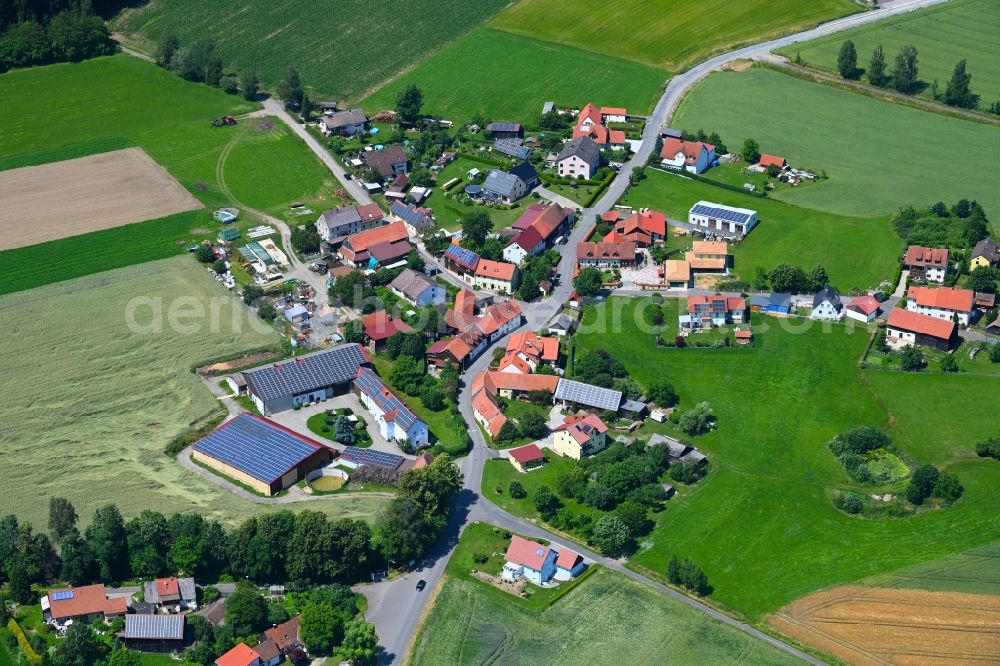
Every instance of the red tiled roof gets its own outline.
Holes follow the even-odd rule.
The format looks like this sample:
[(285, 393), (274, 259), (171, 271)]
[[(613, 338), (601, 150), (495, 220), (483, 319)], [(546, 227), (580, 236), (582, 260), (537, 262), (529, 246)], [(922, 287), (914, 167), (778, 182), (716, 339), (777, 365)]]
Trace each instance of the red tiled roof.
[(508, 455), (516, 461), (522, 464), (544, 458), (542, 451), (536, 444), (532, 443), (527, 445), (508, 450)]
[(488, 390), (482, 388), (474, 395), (473, 402), (473, 407), (475, 411), (481, 418), (487, 422), (487, 430), (492, 438), (497, 437), (501, 429), (508, 419), (501, 413), (495, 400)]
[(546, 207), (533, 222), (531, 226), (536, 230), (542, 239), (548, 241), (552, 235), (562, 224), (565, 219), (572, 211), (555, 204), (547, 205), (542, 204)]
[(217, 666), (251, 666), (260, 660), (260, 655), (254, 650), (244, 643), (240, 643), (214, 661)]
[(599, 145), (603, 145), (607, 144), (609, 136), (609, 132), (607, 128), (600, 124), (593, 124), (589, 125), (580, 125), (574, 128), (571, 138), (575, 139), (586, 136), (592, 139)]
[(484, 259), (480, 259), (475, 271), (475, 275), (483, 277), (505, 281), (512, 281), (517, 267), (511, 263), (500, 261), (495, 261)]
[(275, 642), (279, 649), (283, 650), (293, 644), (299, 642), (299, 631), (300, 615), (296, 616), (285, 622), (269, 629), (264, 632), (267, 637)]
[(958, 312), (972, 312), (974, 305), (974, 292), (966, 289), (956, 289), (944, 286), (937, 288), (913, 286), (908, 290), (907, 298), (915, 300), (918, 306), (923, 307), (952, 310)]
[(880, 305), (877, 299), (869, 295), (868, 295), (855, 298), (847, 307), (852, 310), (859, 312), (867, 316), (875, 312), (879, 309)]
[(595, 414), (590, 413), (580, 416), (566, 416), (564, 423), (553, 429), (556, 431), (566, 431), (578, 442), (583, 444), (590, 440), (593, 432), (604, 433), (607, 431), (607, 427), (601, 419)]
[(511, 228), (523, 231), (532, 225), (544, 211), (548, 206), (548, 204), (538, 203), (530, 206), (523, 212), (513, 224)]
[(606, 222), (614, 222), (621, 218), (622, 212), (616, 209), (612, 209), (603, 213), (601, 216), (601, 219)]
[(674, 159), (678, 153), (683, 153), (687, 164), (696, 162), (700, 154), (702, 148), (710, 152), (714, 150), (714, 145), (701, 142), (690, 142), (668, 136), (664, 141), (660, 153), (660, 158)]
[(904, 260), (904, 264), (908, 266), (937, 267), (948, 267), (948, 262), (949, 250), (942, 248), (932, 248), (916, 245), (912, 245), (908, 247)]
[(380, 219), (384, 216), (383, 212), (377, 203), (372, 203), (356, 207), (357, 211), (363, 222), (369, 222), (375, 220)]
[(735, 332), (735, 339), (743, 339), (748, 340), (752, 338), (752, 332), (748, 330), (740, 330)]
[(570, 571), (582, 560), (582, 556), (575, 552), (567, 548), (563, 548), (557, 552), (556, 565), (561, 568)]
[(559, 378), (553, 375), (504, 373), (496, 371), (485, 371), (484, 376), (484, 386), (493, 393), (503, 390), (525, 393), (539, 390), (554, 393), (558, 384)]
[(625, 143), (626, 139), (626, 135), (624, 131), (620, 130), (609, 130), (609, 142), (613, 145), (621, 145)]
[(786, 160), (782, 157), (765, 154), (761, 154), (758, 162), (761, 166), (766, 167), (773, 165), (782, 168), (786, 165)]
[(627, 115), (627, 111), (626, 108), (614, 107), (601, 107), (601, 115)]
[(631, 262), (635, 260), (636, 250), (636, 246), (634, 242), (614, 243), (607, 243), (579, 242), (577, 245), (577, 259), (605, 259), (626, 261)]
[[(51, 616), (55, 619), (66, 619), (99, 613), (110, 615), (123, 614), (127, 612), (127, 599), (123, 597), (108, 599), (103, 583), (73, 588), (67, 588), (49, 591), (48, 596)], [(61, 592), (72, 592), (71, 598), (63, 599), (53, 599)]]
[(408, 333), (413, 332), (412, 328), (401, 320), (393, 318), (384, 311), (380, 310), (362, 317), (362, 322), (364, 329), (365, 335), (371, 339), (378, 341), (386, 339), (399, 332)]
[(746, 310), (746, 301), (743, 297), (709, 296), (693, 295), (687, 297), (687, 313), (694, 313), (696, 310), (696, 305), (711, 304), (718, 304), (722, 305), (726, 308), (726, 312), (731, 312), (735, 310)]
[(415, 459), (412, 469), (419, 469), (425, 467), (429, 465), (434, 461), (435, 457), (429, 452), (424, 452)]
[(507, 343), (506, 348), (506, 353), (518, 352), (547, 361), (556, 361), (558, 357), (560, 342), (558, 338), (540, 336), (530, 330), (512, 334)]
[(392, 243), (408, 239), (408, 235), (405, 226), (402, 222), (395, 222), (384, 226), (360, 232), (349, 237), (344, 243), (357, 254), (381, 243)]
[(549, 552), (549, 548), (536, 542), (527, 540), (517, 535), (512, 535), (511, 539), (511, 543), (506, 552), (505, 557), (505, 561), (530, 568), (536, 571), (540, 571), (544, 564)]
[(177, 578), (172, 577), (168, 578), (162, 578), (154, 580), (157, 593), (160, 597), (177, 596), (180, 594), (179, 585)]
[[(626, 237), (615, 230), (613, 230), (606, 234), (602, 240), (603, 243), (613, 243), (617, 244), (624, 243), (630, 241)], [(634, 242), (634, 239), (631, 241)]]
[(895, 328), (915, 333), (926, 335), (944, 340), (950, 340), (954, 332), (956, 324), (953, 322), (895, 307), (890, 314), (887, 324), (889, 328)]
[(581, 124), (585, 120), (590, 119), (593, 123), (600, 124), (602, 121), (601, 114), (593, 104), (588, 102), (580, 112), (577, 118), (577, 124)]
[[(516, 236), (507, 246), (515, 244), (527, 252), (531, 252), (544, 241), (535, 226), (531, 226)], [(480, 260), (480, 266), (485, 260)]]
[(516, 353), (507, 353), (500, 361), (498, 368), (499, 371), (503, 371), (512, 366), (516, 368), (521, 374), (530, 374), (534, 368), (521, 356)]
[(508, 299), (490, 306), (475, 323), (479, 328), (489, 336), (511, 321), (521, 316), (522, 310), (516, 300)]

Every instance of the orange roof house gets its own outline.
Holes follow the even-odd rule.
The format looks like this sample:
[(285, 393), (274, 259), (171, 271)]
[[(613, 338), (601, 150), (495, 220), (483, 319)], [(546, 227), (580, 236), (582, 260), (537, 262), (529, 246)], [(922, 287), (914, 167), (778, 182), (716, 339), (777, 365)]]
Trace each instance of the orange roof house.
[(593, 104), (588, 102), (581, 110), (577, 117), (577, 125), (594, 124), (600, 125), (602, 122), (601, 113)]
[(461, 289), (456, 296), (454, 308), (447, 311), (445, 315), (446, 324), (453, 329), (461, 329), (470, 324), (475, 320), (476, 295), (468, 289)]
[(685, 168), (700, 173), (707, 167), (715, 150), (714, 145), (698, 141), (686, 141), (682, 139), (667, 136), (664, 140), (660, 153), (660, 158), (673, 166)]
[(780, 169), (786, 168), (787, 164), (786, 160), (782, 157), (765, 154), (761, 154), (758, 163), (762, 167), (776, 166)]
[(949, 250), (945, 248), (932, 248), (916, 245), (909, 245), (904, 260), (904, 265), (925, 267), (929, 266), (936, 267), (948, 267)]
[(545, 362), (554, 362), (558, 359), (560, 342), (558, 338), (540, 336), (530, 330), (514, 334), (509, 338), (506, 348), (506, 353), (519, 352)]
[(908, 302), (914, 304), (919, 308), (951, 311), (955, 313), (970, 313), (974, 307), (975, 294), (972, 290), (964, 289), (957, 289), (943, 286), (936, 288), (916, 286), (911, 286), (907, 293)]
[(624, 219), (618, 220), (613, 231), (604, 238), (604, 242), (634, 242), (641, 247), (647, 247), (658, 241), (662, 241), (666, 235), (666, 215), (657, 211), (646, 210), (633, 213)]
[(673, 287), (678, 287), (682, 288), (690, 285), (692, 272), (690, 263), (685, 260), (665, 260), (663, 271), (663, 279), (665, 284), (668, 288)]
[(496, 438), (500, 432), (507, 419), (501, 412), (493, 394), (484, 388), (482, 388), (473, 396), (473, 408), (476, 419), (487, 431), (491, 438)]
[(264, 633), (267, 638), (275, 642), (280, 651), (297, 644), (301, 643), (300, 634), (300, 615), (296, 616), (283, 623), (266, 630)]
[(899, 345), (912, 344), (929, 346), (943, 350), (947, 350), (953, 347), (958, 339), (957, 325), (953, 321), (942, 319), (900, 308), (895, 308), (890, 313), (887, 323), (887, 339), (892, 344)]
[(693, 241), (691, 250), (685, 253), (685, 261), (689, 262), (692, 270), (699, 271), (725, 271), (729, 264), (729, 247), (727, 243), (715, 241)]
[(383, 348), (387, 339), (397, 333), (410, 333), (414, 330), (407, 324), (401, 320), (393, 317), (381, 309), (361, 318), (365, 334), (373, 350), (377, 352)]
[(505, 561), (530, 568), (536, 571), (541, 571), (549, 555), (550, 549), (546, 546), (523, 538), (517, 535), (512, 535), (510, 545), (505, 554)]
[(479, 262), (475, 271), (476, 276), (481, 277), (509, 282), (513, 280), (517, 266), (507, 262), (482, 259)]
[(218, 658), (213, 662), (218, 666), (260, 666), (263, 662), (259, 654), (254, 650), (242, 642)]

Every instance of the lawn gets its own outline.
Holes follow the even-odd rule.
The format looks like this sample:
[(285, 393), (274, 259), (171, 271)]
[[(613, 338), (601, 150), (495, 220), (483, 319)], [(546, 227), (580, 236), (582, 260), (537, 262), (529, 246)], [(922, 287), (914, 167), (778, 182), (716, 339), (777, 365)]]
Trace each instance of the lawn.
[(269, 89), (292, 65), (299, 68), (304, 84), (321, 92), (321, 96), (339, 100), (357, 100), (364, 92), (395, 76), (488, 19), (504, 6), (507, 0), (471, 0), (459, 3), (444, 3), (437, 0), (410, 0), (406, 2), (372, 3), (361, 0), (342, 0), (318, 6), (309, 0), (288, 0), (284, 2), (225, 0), (209, 3), (192, 0), (155, 0), (122, 12), (111, 24), (112, 29), (125, 34), (128, 44), (152, 52), (157, 40), (175, 34), (185, 46), (204, 38), (212, 42), (231, 72), (248, 67), (256, 69), (264, 86)]
[[(509, 227), (517, 220), (527, 207), (537, 202), (531, 197), (524, 199), (513, 208), (505, 209), (474, 205), (468, 205), (461, 203), (449, 195), (461, 194), (468, 183), (466, 175), (470, 169), (477, 168), (484, 173), (488, 173), (495, 166), (463, 154), (445, 167), (438, 174), (435, 189), (424, 205), (432, 209), (438, 226), (451, 231), (458, 230), (461, 226), (461, 221), (464, 216), (475, 211), (485, 211), (493, 221), (494, 230), (498, 231)], [(441, 192), (440, 187), (454, 178), (461, 178), (463, 181), (452, 187), (449, 193)]]
[[(189, 369), (211, 359), (278, 344), (279, 339), (269, 328), (251, 324), (252, 314), (189, 257), (184, 256), (111, 271), (0, 298), (0, 358), (8, 384), (17, 387), (0, 406), (0, 418), (6, 425), (0, 437), (6, 463), (0, 471), (0, 484), (5, 490), (4, 508), (35, 525), (45, 525), (48, 497), (60, 495), (71, 500), (85, 523), (96, 507), (116, 501), (127, 517), (149, 508), (163, 512), (194, 511), (232, 523), (272, 508), (243, 500), (181, 466), (164, 454), (164, 446), (193, 422), (218, 408), (218, 403)], [(345, 499), (295, 505), (343, 515), (369, 517), (382, 506), (382, 499)]]
[(979, 594), (1000, 595), (1000, 569), (997, 565), (997, 561), (1000, 556), (1000, 541), (990, 544), (938, 559), (905, 568), (865, 580), (866, 584), (885, 587), (911, 588)]
[(731, 49), (738, 45), (759, 42), (771, 37), (800, 31), (827, 20), (859, 11), (859, 7), (848, 0), (816, 0), (809, 2), (794, 0), (748, 0), (741, 2), (726, 0), (678, 0), (651, 2), (644, 0), (621, 0), (611, 3), (594, 0), (522, 0), (511, 5), (490, 22), (491, 27), (632, 60), (673, 71), (685, 69), (713, 54)]
[[(718, 418), (718, 428), (692, 442), (707, 455), (715, 472), (682, 503), (670, 504), (650, 538), (654, 546), (636, 555), (631, 566), (662, 576), (669, 556), (692, 557), (706, 572), (716, 601), (753, 619), (809, 592), (896, 569), (994, 541), (1000, 537), (1000, 520), (993, 502), (1000, 477), (1000, 464), (974, 458), (973, 443), (1000, 430), (999, 400), (993, 378), (931, 374), (910, 375), (859, 370), (857, 364), (868, 342), (867, 334), (842, 327), (767, 318), (760, 324), (768, 329), (750, 351), (656, 348), (653, 337), (634, 324), (636, 303), (617, 305), (614, 298), (586, 316), (588, 323), (603, 318), (608, 308), (621, 310), (620, 324), (607, 327), (587, 326), (576, 336), (577, 350), (600, 347), (610, 351), (640, 385), (662, 377), (675, 384), (684, 410), (703, 400), (709, 402)], [(900, 450), (918, 464), (932, 463), (957, 473), (966, 493), (954, 506), (904, 519), (873, 520), (850, 517), (834, 509), (829, 496), (834, 489), (857, 488), (826, 447), (832, 435), (860, 425), (886, 427)]]
[[(757, 66), (746, 71), (713, 73), (686, 96), (672, 121), (672, 126), (718, 132), (731, 149), (739, 149), (746, 137), (753, 137), (765, 153), (782, 155), (794, 166), (826, 174), (829, 178), (818, 185), (774, 192), (774, 197), (802, 207), (855, 216), (884, 216), (905, 205), (927, 206), (941, 199), (950, 204), (960, 198), (977, 199), (992, 219), (1000, 219), (1000, 188), (996, 188), (991, 159), (1000, 149), (1000, 133), (997, 128), (892, 103), (795, 77)], [(934, 166), (957, 145), (974, 146), (964, 160), (940, 169)], [(796, 100), (777, 113), (775, 99)]]
[(786, 664), (798, 663), (792, 657), (663, 594), (609, 570), (600, 568), (564, 597), (542, 612), (532, 612), (513, 598), (478, 581), (448, 577), (413, 646), (411, 663), (416, 666), (446, 664), (613, 664), (625, 659), (635, 664), (692, 663), (735, 663)]
[[(903, 243), (892, 230), (887, 218), (859, 218), (811, 210), (768, 198), (756, 197), (653, 169), (646, 169), (647, 178), (629, 189), (622, 202), (635, 207), (651, 207), (667, 213), (670, 217), (686, 221), (689, 208), (700, 199), (757, 210), (760, 221), (744, 241), (733, 247), (734, 271), (747, 280), (753, 279), (757, 266), (769, 271), (780, 263), (790, 263), (808, 270), (819, 263), (827, 269), (831, 282), (843, 291), (876, 287), (880, 281), (893, 279)], [(828, 181), (811, 188), (817, 190), (830, 186)], [(667, 244), (678, 242), (671, 238)]]
[(984, 35), (1000, 35), (1000, 7), (992, 0), (952, 0), (946, 3), (907, 13), (781, 49), (777, 52), (793, 60), (797, 52), (806, 65), (837, 71), (837, 56), (844, 41), (851, 38), (858, 52), (858, 68), (865, 69), (875, 46), (882, 45), (890, 61), (905, 44), (913, 44), (919, 52), (919, 78), (928, 85), (937, 80), (943, 91), (956, 63), (963, 58), (967, 60), (967, 71), (972, 74), (971, 84), (973, 92), (980, 94), (979, 107), (984, 109), (1000, 98), (1000, 39), (983, 39)]
[(393, 107), (397, 91), (410, 84), (416, 84), (424, 93), (424, 112), (439, 115), (455, 121), (468, 120), (479, 111), (491, 119), (536, 124), (545, 101), (578, 108), (590, 100), (599, 105), (627, 107), (632, 113), (645, 114), (650, 111), (667, 77), (662, 70), (621, 59), (487, 28), (479, 28), (379, 89), (360, 103), (370, 112)]

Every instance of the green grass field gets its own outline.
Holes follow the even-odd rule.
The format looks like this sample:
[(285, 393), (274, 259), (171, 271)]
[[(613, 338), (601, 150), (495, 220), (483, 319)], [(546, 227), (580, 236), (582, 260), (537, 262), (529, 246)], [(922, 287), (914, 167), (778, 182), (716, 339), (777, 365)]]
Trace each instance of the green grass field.
[(882, 44), (889, 60), (906, 44), (916, 45), (919, 55), (919, 78), (929, 85), (936, 79), (943, 91), (956, 63), (967, 58), (967, 71), (972, 74), (971, 86), (974, 92), (981, 95), (979, 106), (984, 109), (1000, 98), (1000, 40), (983, 38), (987, 35), (1000, 35), (1000, 7), (992, 0), (952, 0), (947, 3), (919, 10), (781, 49), (777, 52), (791, 59), (798, 53), (807, 65), (836, 71), (838, 53), (844, 41), (851, 38), (858, 52), (859, 68), (865, 68), (875, 47)]
[[(647, 178), (629, 190), (622, 202), (635, 207), (653, 207), (679, 220), (687, 220), (688, 211), (695, 202), (704, 200), (758, 210), (760, 221), (743, 242), (733, 248), (735, 272), (748, 280), (752, 279), (758, 266), (768, 271), (781, 262), (797, 265), (807, 270), (820, 263), (827, 269), (832, 283), (843, 290), (875, 287), (881, 280), (892, 280), (903, 244), (893, 231), (887, 219), (859, 218), (811, 210), (768, 198), (761, 198), (647, 168)], [(667, 245), (684, 243), (671, 237)], [(828, 187), (827, 182), (814, 188)]]
[(888, 587), (929, 589), (928, 590), (1000, 595), (1000, 541), (937, 559), (864, 580), (867, 585)]
[[(115, 501), (128, 517), (148, 508), (164, 512), (197, 511), (209, 517), (232, 521), (273, 508), (243, 500), (180, 466), (162, 452), (167, 442), (196, 420), (217, 408), (218, 403), (189, 369), (205, 361), (278, 342), (277, 335), (266, 329), (259, 331), (250, 324), (252, 314), (188, 256), (116, 270), (0, 298), (0, 358), (9, 385), (17, 387), (0, 406), (0, 418), (6, 424), (0, 437), (5, 463), (0, 473), (5, 509), (36, 525), (45, 525), (48, 496), (68, 497), (86, 522), (97, 505)], [(346, 515), (371, 516), (384, 502), (380, 499), (347, 497), (293, 505)], [(153, 307), (163, 308), (162, 332), (133, 332), (128, 323), (130, 304), (135, 305), (134, 321), (142, 326), (153, 323)], [(198, 325), (200, 330), (186, 335), (169, 325), (171, 311), (177, 314), (179, 325)], [(219, 316), (191, 317), (185, 314), (199, 309)]]
[[(784, 156), (794, 166), (828, 174), (829, 179), (817, 185), (775, 192), (774, 197), (807, 208), (854, 216), (886, 215), (905, 205), (927, 206), (941, 199), (950, 204), (960, 198), (978, 199), (992, 219), (1000, 219), (1000, 188), (996, 187), (990, 156), (1000, 151), (1000, 132), (997, 128), (886, 102), (759, 67), (742, 72), (713, 73), (686, 96), (671, 123), (676, 127), (717, 131), (731, 149), (738, 150), (748, 136), (757, 140), (763, 152)], [(960, 161), (942, 157), (953, 153), (955, 146), (974, 146)], [(774, 100), (796, 100), (777, 113)]]
[[(478, 210), (486, 211), (493, 221), (494, 229), (498, 231), (511, 226), (524, 211), (526, 207), (536, 202), (531, 198), (522, 200), (519, 206), (505, 210), (494, 208), (463, 204), (453, 198), (447, 196), (437, 188), (427, 200), (425, 205), (433, 210), (438, 226), (453, 231), (460, 228), (462, 218), (469, 213)], [(437, 184), (442, 185), (457, 177), (463, 180), (452, 188), (451, 193), (460, 193), (469, 182), (466, 178), (467, 171), (477, 167), (481, 172), (488, 173), (494, 166), (462, 155), (446, 166), (438, 173)]]
[(410, 84), (416, 84), (424, 93), (424, 112), (439, 115), (455, 121), (468, 120), (478, 111), (492, 119), (535, 124), (545, 101), (555, 101), (561, 105), (583, 105), (589, 100), (598, 105), (627, 107), (632, 113), (648, 114), (665, 81), (666, 75), (662, 70), (614, 57), (486, 28), (479, 28), (382, 87), (360, 103), (370, 112), (393, 108), (397, 91)]
[(478, 581), (448, 577), (414, 645), (411, 663), (416, 666), (446, 664), (605, 664), (618, 663), (627, 657), (629, 663), (648, 665), (668, 663), (730, 663), (785, 664), (797, 663), (794, 658), (690, 608), (672, 598), (611, 571), (601, 568), (544, 612), (531, 612), (509, 595)]
[(177, 35), (185, 46), (204, 38), (212, 41), (231, 72), (248, 66), (256, 69), (266, 87), (281, 78), (289, 66), (298, 66), (305, 84), (336, 100), (358, 99), (364, 92), (397, 75), (495, 14), (506, 4), (506, 0), (474, 0), (458, 3), (444, 3), (433, 0), (413, 0), (401, 3), (372, 3), (361, 0), (347, 0), (319, 5), (308, 0), (292, 0), (276, 4), (255, 0), (249, 3), (233, 0), (205, 3), (188, 0), (154, 0), (138, 8), (126, 10), (111, 23), (113, 29), (125, 34), (128, 42), (152, 52), (156, 42), (167, 35)]
[[(615, 299), (586, 311), (576, 349), (602, 347), (613, 354), (640, 385), (660, 378), (672, 382), (680, 394), (682, 410), (708, 400), (718, 418), (718, 428), (693, 441), (708, 456), (714, 471), (680, 502), (669, 504), (650, 538), (654, 546), (634, 556), (632, 565), (662, 576), (670, 555), (690, 556), (704, 569), (716, 590), (711, 598), (753, 619), (811, 591), (891, 571), (1000, 539), (1000, 517), (995, 509), (995, 493), (1000, 480), (1000, 464), (975, 458), (972, 446), (986, 433), (1000, 432), (1000, 414), (995, 379), (962, 375), (913, 375), (859, 370), (856, 365), (869, 339), (863, 332), (764, 318), (754, 324), (762, 333), (753, 349), (743, 353), (721, 350), (656, 348), (652, 335), (639, 331), (634, 311), (642, 301)], [(825, 446), (834, 434), (861, 425), (885, 426), (901, 451), (917, 463), (932, 463), (957, 473), (966, 493), (954, 506), (904, 519), (867, 520), (848, 516), (834, 509), (829, 494), (832, 490), (857, 488)], [(622, 311), (617, 326), (599, 324), (609, 309)]]
[(759, 42), (769, 37), (796, 32), (833, 18), (859, 11), (858, 6), (846, 0), (816, 0), (812, 2), (799, 2), (795, 0), (750, 0), (742, 2), (723, 0), (679, 0), (651, 2), (644, 0), (621, 0), (611, 3), (588, 0), (522, 0), (511, 5), (490, 22), (490, 26), (516, 33), (628, 59), (674, 71), (683, 69), (712, 54), (743, 44)]

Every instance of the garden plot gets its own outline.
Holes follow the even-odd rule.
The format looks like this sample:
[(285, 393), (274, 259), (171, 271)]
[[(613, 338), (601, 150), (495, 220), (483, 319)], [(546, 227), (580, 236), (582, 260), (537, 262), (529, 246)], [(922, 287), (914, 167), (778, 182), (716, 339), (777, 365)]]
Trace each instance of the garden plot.
[(197, 209), (203, 206), (168, 173), (139, 148), (121, 150), (43, 165), (16, 169), (0, 172), (0, 199), (4, 204), (0, 209), (0, 250), (21, 247)]

